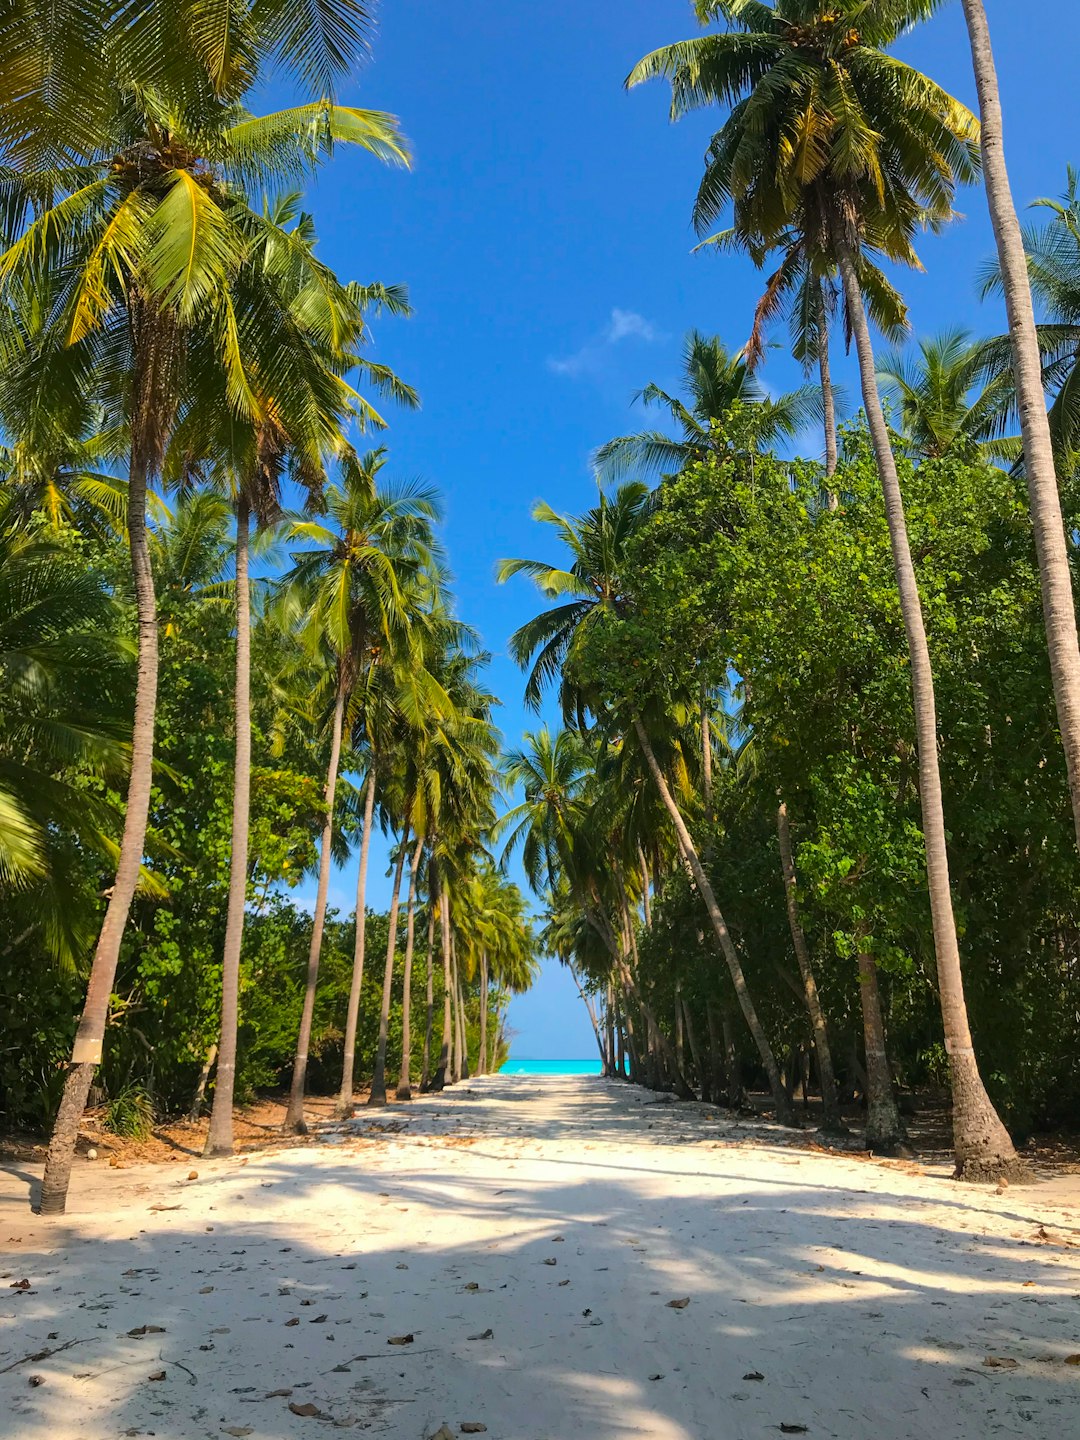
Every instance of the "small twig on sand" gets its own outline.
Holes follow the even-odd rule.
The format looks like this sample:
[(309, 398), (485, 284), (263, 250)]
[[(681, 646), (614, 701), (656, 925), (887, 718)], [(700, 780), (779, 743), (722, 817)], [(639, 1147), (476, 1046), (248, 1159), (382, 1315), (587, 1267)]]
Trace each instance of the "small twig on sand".
[(172, 1365), (184, 1371), (189, 1377), (189, 1383), (196, 1386), (198, 1382), (196, 1376), (188, 1367), (178, 1360), (173, 1360), (165, 1357), (163, 1353), (159, 1350), (159, 1359), (166, 1364)]
[(82, 1339), (71, 1340), (51, 1349), (46, 1349), (26, 1355), (19, 1359), (0, 1369), (0, 1374), (8, 1373), (26, 1363), (36, 1363), (62, 1352), (82, 1343), (87, 1343), (96, 1337), (86, 1337)]

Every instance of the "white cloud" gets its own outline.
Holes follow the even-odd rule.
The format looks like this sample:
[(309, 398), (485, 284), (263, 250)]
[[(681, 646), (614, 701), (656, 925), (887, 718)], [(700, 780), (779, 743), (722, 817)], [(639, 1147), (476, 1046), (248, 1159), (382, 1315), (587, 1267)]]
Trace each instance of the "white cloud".
[(608, 360), (613, 349), (626, 340), (637, 340), (649, 345), (664, 339), (652, 323), (636, 312), (615, 307), (602, 331), (591, 338), (575, 353), (563, 358), (550, 357), (547, 362), (548, 369), (554, 373), (572, 378), (601, 375), (606, 369)]
[(648, 343), (653, 343), (657, 338), (656, 328), (637, 312), (623, 310), (616, 307), (612, 311), (610, 320), (606, 333), (606, 339), (609, 344), (615, 344), (628, 337), (637, 337)]

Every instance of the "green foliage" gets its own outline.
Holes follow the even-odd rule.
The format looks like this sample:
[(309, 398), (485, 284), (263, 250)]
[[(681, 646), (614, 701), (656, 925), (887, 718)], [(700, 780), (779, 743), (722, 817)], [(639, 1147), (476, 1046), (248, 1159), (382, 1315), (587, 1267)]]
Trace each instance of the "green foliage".
[(142, 1085), (130, 1082), (109, 1098), (105, 1108), (104, 1123), (107, 1130), (118, 1137), (136, 1140), (146, 1140), (152, 1132), (155, 1116), (153, 1099)]

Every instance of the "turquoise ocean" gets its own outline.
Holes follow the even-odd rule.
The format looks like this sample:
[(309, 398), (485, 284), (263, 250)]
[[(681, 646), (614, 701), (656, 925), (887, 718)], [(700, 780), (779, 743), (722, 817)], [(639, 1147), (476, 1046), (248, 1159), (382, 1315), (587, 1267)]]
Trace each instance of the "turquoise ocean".
[(507, 1075), (556, 1076), (581, 1075), (597, 1075), (601, 1073), (601, 1063), (599, 1059), (571, 1059), (561, 1060), (520, 1058), (512, 1057), (505, 1062), (500, 1072)]

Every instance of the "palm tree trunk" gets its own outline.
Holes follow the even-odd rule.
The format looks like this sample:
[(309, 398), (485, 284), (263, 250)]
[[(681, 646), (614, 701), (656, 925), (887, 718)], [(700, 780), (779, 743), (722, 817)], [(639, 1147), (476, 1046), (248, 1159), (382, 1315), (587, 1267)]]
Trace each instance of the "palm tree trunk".
[(639, 844), (638, 853), (643, 892), (643, 916), (646, 929), (652, 929), (652, 916), (650, 887), (651, 881), (649, 869), (643, 848)]
[(411, 983), (415, 934), (415, 907), (418, 873), (425, 838), (421, 835), (418, 839), (411, 861), (407, 909), (406, 942), (403, 982), (402, 1041), (401, 1064), (395, 1098), (402, 1101), (411, 1100)]
[(431, 1087), (431, 1076), (430, 1069), (434, 1008), (433, 972), (436, 898), (434, 894), (430, 894), (428, 904), (428, 925), (426, 959), (426, 1007), (425, 1028), (421, 1069), (421, 1092), (426, 1093)]
[(711, 719), (709, 709), (707, 687), (703, 682), (700, 687), (700, 721), (701, 733), (703, 797), (706, 822), (711, 825), (713, 816), (712, 751)]
[(858, 355), (865, 412), (883, 491), (894, 564), (909, 653), (919, 764), (919, 785), (929, 893), (937, 963), (938, 986), (952, 1086), (953, 1108), (953, 1144), (957, 1175), (971, 1178), (1000, 1176), (1021, 1168), (1011, 1141), (986, 1092), (978, 1068), (969, 1027), (951, 893), (939, 765), (934, 680), (898, 476), (879, 397), (871, 337), (851, 250), (842, 234), (836, 244), (848, 318)]
[(375, 801), (376, 775), (374, 760), (372, 755), (365, 790), (363, 826), (357, 879), (353, 968), (347, 1012), (344, 1042), (342, 1079), (335, 1111), (340, 1118), (352, 1115), (356, 1042), (365, 960), (366, 930), (366, 887)]
[(872, 955), (865, 950), (865, 929), (857, 935), (858, 951), (857, 961), (866, 1056), (867, 1100), (866, 1144), (868, 1149), (884, 1154), (894, 1153), (904, 1138), (904, 1130), (895, 1099), (891, 1074), (888, 1063), (876, 963)]
[(389, 1027), (389, 1014), (391, 1005), (400, 900), (400, 892), (405, 862), (409, 828), (406, 823), (401, 839), (395, 869), (389, 920), (388, 938), (382, 990), (378, 1041), (372, 1081), (368, 1102), (368, 1106), (383, 1106), (387, 1103), (386, 1088), (386, 1057)]
[(449, 899), (445, 891), (440, 891), (439, 898), (440, 937), (443, 967), (444, 1007), (442, 1036), (439, 1060), (431, 1088), (438, 1091), (444, 1090), (447, 1080), (447, 1072), (451, 1065), (451, 972)]
[(457, 958), (456, 937), (452, 936), (452, 950), (455, 984), (457, 1027), (457, 1066), (455, 1079), (470, 1079), (466, 1017), (461, 971)]
[(1002, 110), (984, 0), (963, 0), (981, 112), (982, 168), (998, 253), (1013, 355), (1013, 370), (1023, 439), (1026, 477), (1041, 583), (1044, 618), (1060, 733), (1064, 750), (1077, 842), (1080, 846), (1080, 652), (1066, 540), (1042, 375), (1042, 368), (1023, 238), (1011, 191), (1004, 153)]
[(605, 1041), (603, 1061), (605, 1075), (611, 1076), (616, 1073), (616, 1007), (614, 987), (609, 977), (606, 989), (605, 1020)]
[[(818, 361), (820, 384), (822, 395), (825, 443), (826, 477), (831, 480), (838, 466), (838, 452), (834, 389), (832, 384), (829, 345), (829, 316), (825, 304), (823, 282), (819, 282), (821, 297), (821, 314)], [(830, 486), (827, 491), (828, 508), (834, 512), (838, 507), (838, 500), (834, 490)]]
[(216, 1040), (209, 1045), (201, 1068), (191, 1106), (187, 1118), (189, 1123), (197, 1123), (201, 1117), (205, 1100), (205, 1095), (209, 1080), (218, 1052), (218, 1044)]
[(138, 883), (144, 850), (153, 776), (153, 750), (158, 671), (158, 637), (155, 592), (146, 520), (147, 466), (133, 445), (129, 477), (128, 502), (128, 536), (137, 614), (138, 652), (130, 769), (120, 853), (115, 879), (93, 959), (84, 1006), (47, 1155), (39, 1206), (41, 1214), (64, 1213), (77, 1135), (95, 1069), (101, 1060), (105, 1028), (122, 939)]
[(325, 817), (320, 843), (320, 864), (303, 1004), (296, 1049), (290, 1094), (283, 1126), (285, 1133), (305, 1134), (304, 1105), (307, 1069), (330, 876), (334, 807), (341, 749), (346, 687), (339, 683), (333, 711), (330, 753), (324, 795)]
[(635, 717), (633, 725), (649, 769), (676, 831), (682, 853), (690, 868), (727, 964), (741, 1009), (756, 1046), (767, 1076), (778, 1120), (784, 1124), (794, 1123), (791, 1111), (773, 1052), (759, 1019), (748, 988), (738, 955), (691, 836), (660, 767), (642, 722)]
[(821, 1087), (824, 1127), (834, 1131), (843, 1129), (825, 1018), (820, 1002), (808, 947), (799, 912), (797, 887), (789, 820), (786, 803), (781, 799), (777, 813), (777, 828), (789, 926), (802, 981), (805, 1001), (811, 1025)]
[(487, 950), (481, 950), (480, 968), (480, 1002), (479, 1025), (479, 1050), (476, 1074), (481, 1075), (487, 1071), (487, 1040), (489, 965)]
[(700, 1052), (689, 1006), (684, 998), (681, 1003), (686, 1038), (697, 1075), (702, 1099), (708, 1099), (708, 1079), (707, 1072), (702, 1062), (702, 1057)]
[(239, 1011), (239, 979), (248, 876), (251, 760), (249, 535), (250, 513), (247, 499), (241, 494), (236, 507), (236, 558), (235, 562), (236, 638), (234, 715), (235, 741), (229, 892), (223, 954), (220, 1035), (215, 1087), (209, 1127), (203, 1154), (207, 1156), (233, 1153), (233, 1111)]

